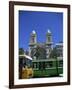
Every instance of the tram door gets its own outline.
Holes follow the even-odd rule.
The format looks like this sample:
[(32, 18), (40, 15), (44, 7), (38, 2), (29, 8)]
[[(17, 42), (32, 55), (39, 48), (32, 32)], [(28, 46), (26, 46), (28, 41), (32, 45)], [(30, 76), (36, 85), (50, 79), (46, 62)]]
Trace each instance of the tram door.
[(39, 62), (39, 70), (45, 70), (45, 62)]

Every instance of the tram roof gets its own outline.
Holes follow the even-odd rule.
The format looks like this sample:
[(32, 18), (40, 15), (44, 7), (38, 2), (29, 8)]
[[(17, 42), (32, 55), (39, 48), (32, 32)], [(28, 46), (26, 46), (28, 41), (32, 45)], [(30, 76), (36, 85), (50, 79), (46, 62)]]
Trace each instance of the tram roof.
[(19, 55), (19, 57), (24, 57), (30, 60), (31, 60), (33, 59), (29, 56), (24, 54), (23, 55)]
[[(45, 62), (48, 61), (46, 62), (51, 61), (55, 61), (57, 60), (52, 58), (50, 59), (44, 59), (32, 60), (32, 62)], [(61, 60), (61, 59), (58, 59), (58, 61)], [(63, 60), (64, 59), (62, 59), (62, 60)]]

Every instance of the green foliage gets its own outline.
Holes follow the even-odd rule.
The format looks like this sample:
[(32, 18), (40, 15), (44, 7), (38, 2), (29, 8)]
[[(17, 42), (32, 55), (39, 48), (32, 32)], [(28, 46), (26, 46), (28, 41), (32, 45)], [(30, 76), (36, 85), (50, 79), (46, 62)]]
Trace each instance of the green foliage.
[(24, 49), (23, 48), (19, 48), (19, 55), (23, 55), (24, 53)]
[(26, 55), (29, 55), (29, 51), (27, 49), (25, 52)]
[(46, 51), (44, 47), (37, 46), (35, 55), (37, 59), (45, 59), (46, 57)]

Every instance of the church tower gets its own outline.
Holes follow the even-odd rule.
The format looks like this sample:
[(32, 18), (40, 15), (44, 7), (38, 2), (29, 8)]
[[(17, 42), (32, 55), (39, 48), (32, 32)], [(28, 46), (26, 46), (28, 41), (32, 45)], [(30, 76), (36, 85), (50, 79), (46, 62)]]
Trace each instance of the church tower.
[(37, 43), (36, 37), (37, 39), (36, 34), (37, 33), (33, 30), (30, 37), (30, 44), (33, 44)]
[(52, 34), (50, 30), (48, 29), (47, 33), (46, 34), (46, 58), (49, 58), (49, 56), (51, 52), (52, 48), (52, 43), (53, 45), (52, 40)]
[(32, 49), (33, 51), (36, 47), (37, 41), (37, 35), (35, 31), (36, 30), (33, 30), (30, 36), (30, 40), (29, 47), (29, 55), (31, 56)]

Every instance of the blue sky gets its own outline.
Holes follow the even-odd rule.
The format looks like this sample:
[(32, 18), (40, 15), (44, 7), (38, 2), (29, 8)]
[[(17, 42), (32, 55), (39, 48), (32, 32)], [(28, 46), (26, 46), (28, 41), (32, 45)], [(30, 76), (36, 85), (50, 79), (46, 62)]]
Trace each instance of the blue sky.
[(49, 28), (52, 33), (52, 39), (54, 43), (54, 44), (59, 42), (62, 41), (63, 41), (63, 13), (60, 13), (56, 12), (58, 13), (54, 12), (45, 12), (31, 11), (19, 11), (19, 48), (24, 48), (26, 51), (28, 48), (30, 37), (30, 35), (33, 30), (35, 30), (37, 34), (37, 41), (40, 42), (45, 42), (46, 40), (46, 33), (48, 30)]

